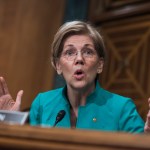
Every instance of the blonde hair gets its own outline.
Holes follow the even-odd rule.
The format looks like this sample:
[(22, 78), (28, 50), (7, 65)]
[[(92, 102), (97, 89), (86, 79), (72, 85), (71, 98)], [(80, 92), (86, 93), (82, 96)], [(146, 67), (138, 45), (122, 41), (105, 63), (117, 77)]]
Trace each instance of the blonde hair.
[(53, 42), (51, 48), (51, 54), (52, 52), (51, 59), (52, 64), (56, 69), (56, 63), (60, 57), (63, 50), (64, 40), (70, 36), (75, 35), (82, 35), (84, 34), (89, 36), (93, 41), (94, 47), (95, 45), (95, 50), (96, 50), (99, 57), (101, 57), (105, 58), (105, 50), (104, 43), (102, 37), (98, 31), (90, 24), (82, 21), (71, 21), (66, 23), (61, 26), (56, 34), (55, 34)]

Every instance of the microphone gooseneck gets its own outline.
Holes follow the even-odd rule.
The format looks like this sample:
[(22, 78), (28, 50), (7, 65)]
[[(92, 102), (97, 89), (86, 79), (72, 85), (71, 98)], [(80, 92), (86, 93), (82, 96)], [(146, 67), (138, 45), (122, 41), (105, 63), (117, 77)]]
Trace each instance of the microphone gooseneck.
[(59, 122), (63, 119), (66, 113), (64, 110), (60, 110), (57, 115), (56, 118), (55, 123), (53, 127), (55, 127), (57, 124)]

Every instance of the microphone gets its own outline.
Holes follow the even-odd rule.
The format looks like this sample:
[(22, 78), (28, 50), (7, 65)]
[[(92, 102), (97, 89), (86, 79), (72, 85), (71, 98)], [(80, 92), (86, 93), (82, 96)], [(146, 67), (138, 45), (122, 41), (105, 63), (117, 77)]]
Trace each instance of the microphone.
[(61, 121), (64, 117), (66, 113), (64, 110), (60, 110), (57, 115), (56, 117), (55, 124), (53, 126), (54, 128), (57, 124), (57, 123)]

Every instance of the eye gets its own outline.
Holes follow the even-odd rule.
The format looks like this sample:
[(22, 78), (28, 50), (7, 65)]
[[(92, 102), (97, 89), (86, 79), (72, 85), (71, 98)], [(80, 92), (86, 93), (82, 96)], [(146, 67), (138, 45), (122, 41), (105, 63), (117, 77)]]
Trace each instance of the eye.
[(65, 51), (64, 54), (64, 55), (68, 57), (72, 56), (76, 54), (76, 51), (73, 49), (69, 49)]
[(94, 55), (94, 51), (92, 49), (86, 48), (85, 50), (84, 48), (83, 54), (89, 56), (93, 56)]

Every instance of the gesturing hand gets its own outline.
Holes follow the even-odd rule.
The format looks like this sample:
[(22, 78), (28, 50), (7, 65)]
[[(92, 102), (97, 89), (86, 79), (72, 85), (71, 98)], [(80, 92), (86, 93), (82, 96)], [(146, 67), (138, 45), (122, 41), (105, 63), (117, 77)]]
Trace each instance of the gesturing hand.
[(144, 132), (146, 133), (150, 133), (150, 98), (148, 99), (149, 107), (149, 111), (147, 115), (146, 124), (145, 122)]
[(6, 83), (3, 77), (0, 77), (0, 110), (5, 110), (18, 111), (20, 110), (21, 100), (23, 94), (23, 90), (20, 90), (17, 94), (16, 101), (13, 100), (11, 95), (10, 94)]

